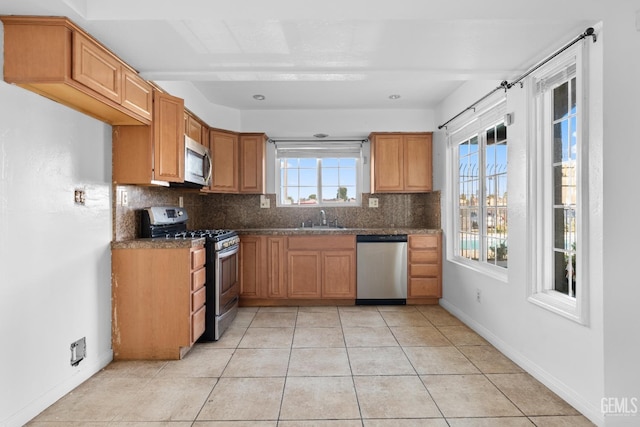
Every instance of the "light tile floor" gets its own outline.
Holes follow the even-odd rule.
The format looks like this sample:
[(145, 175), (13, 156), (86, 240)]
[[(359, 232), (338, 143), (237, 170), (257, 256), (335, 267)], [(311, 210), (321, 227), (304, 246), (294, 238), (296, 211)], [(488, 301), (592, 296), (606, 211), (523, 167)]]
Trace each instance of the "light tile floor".
[(499, 352), (486, 341), (439, 306), (357, 306), (353, 307), (300, 307), (242, 308), (232, 326), (219, 342), (197, 344), (182, 361), (115, 361), (44, 411), (29, 424), (33, 426), (157, 426), (178, 427), (189, 426), (270, 427), (319, 426), (362, 427), (413, 426), (446, 427), (592, 426), (587, 419)]

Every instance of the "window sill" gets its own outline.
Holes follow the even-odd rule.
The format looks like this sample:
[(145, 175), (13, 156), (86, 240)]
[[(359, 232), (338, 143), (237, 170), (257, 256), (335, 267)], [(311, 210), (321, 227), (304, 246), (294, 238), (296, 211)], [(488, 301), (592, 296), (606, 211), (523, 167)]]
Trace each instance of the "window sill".
[(455, 256), (449, 258), (448, 261), (461, 266), (467, 268), (484, 275), (493, 278), (502, 282), (507, 283), (508, 281), (508, 271), (506, 268), (498, 267), (493, 266), (483, 262), (477, 261), (472, 261), (462, 257)]
[(577, 305), (577, 301), (573, 298), (567, 296), (561, 293), (554, 291), (542, 291), (531, 294), (528, 298), (530, 302), (552, 312), (582, 325), (586, 325), (586, 317), (582, 315)]

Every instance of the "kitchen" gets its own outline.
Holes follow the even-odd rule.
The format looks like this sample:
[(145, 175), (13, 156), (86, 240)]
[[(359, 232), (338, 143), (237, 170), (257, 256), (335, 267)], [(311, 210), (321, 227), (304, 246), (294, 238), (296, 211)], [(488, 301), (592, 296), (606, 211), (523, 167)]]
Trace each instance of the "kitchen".
[[(110, 249), (113, 230), (111, 172), (111, 127), (3, 81), (0, 85), (2, 167), (1, 180), (1, 326), (3, 346), (2, 381), (0, 420), (10, 425), (21, 424), (93, 374), (110, 360)], [(605, 417), (599, 406), (602, 397), (632, 398), (639, 395), (637, 361), (640, 356), (633, 326), (640, 323), (634, 304), (640, 292), (629, 277), (634, 254), (628, 228), (638, 202), (625, 191), (638, 147), (628, 143), (636, 133), (638, 109), (628, 92), (638, 95), (637, 75), (640, 59), (630, 54), (638, 49), (637, 4), (628, 0), (607, 8), (593, 2), (570, 2), (582, 19), (604, 23), (601, 41), (606, 59), (595, 70), (606, 89), (600, 101), (591, 107), (601, 112), (604, 123), (591, 138), (601, 157), (593, 159), (592, 200), (594, 204), (591, 237), (591, 320), (587, 328), (534, 308), (525, 300), (527, 223), (525, 177), (516, 172), (509, 183), (516, 186), (509, 201), (515, 203), (510, 219), (510, 261), (508, 282), (497, 281), (446, 261), (443, 266), (443, 305), (495, 344), (499, 349), (601, 425), (634, 425), (633, 417)], [(217, 128), (272, 133), (271, 129), (288, 129), (295, 136), (320, 130), (341, 136), (351, 131), (434, 131), (434, 190), (441, 190), (442, 228), (447, 229), (445, 182), (446, 136), (436, 128), (497, 85), (498, 78), (467, 82), (433, 109), (401, 111), (357, 110), (346, 113), (337, 110), (245, 111), (210, 104), (190, 86), (167, 84), (167, 91), (192, 100), (188, 107)], [(69, 367), (69, 342), (86, 335), (88, 358), (75, 368)], [(509, 92), (517, 127), (525, 113), (523, 94), (516, 87)], [(515, 145), (511, 160), (517, 169), (525, 169), (526, 152)], [(543, 21), (547, 12), (531, 3), (521, 13)], [(73, 190), (80, 185), (87, 193), (84, 208), (73, 205)], [(551, 52), (547, 48), (542, 52), (525, 52), (523, 67)], [(520, 14), (503, 7), (490, 10), (516, 20)], [(176, 205), (177, 195), (159, 196), (153, 202)], [(145, 204), (135, 187), (128, 194), (131, 203)], [(47, 245), (35, 244), (24, 235), (35, 234), (47, 239)], [(193, 208), (200, 199), (184, 193), (185, 207)], [(479, 306), (470, 295), (481, 287), (484, 301)], [(227, 201), (241, 196), (204, 196), (205, 200)], [(562, 9), (567, 17), (570, 6), (549, 4)], [(565, 32), (562, 43), (574, 36), (574, 32)], [(259, 202), (249, 197), (246, 203), (257, 207)], [(603, 140), (608, 150), (604, 157)]]

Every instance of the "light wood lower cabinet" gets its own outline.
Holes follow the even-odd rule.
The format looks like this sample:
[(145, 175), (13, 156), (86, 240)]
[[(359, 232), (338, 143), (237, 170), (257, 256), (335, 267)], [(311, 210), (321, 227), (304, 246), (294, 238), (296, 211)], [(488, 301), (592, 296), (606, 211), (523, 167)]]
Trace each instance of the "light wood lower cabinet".
[(354, 235), (332, 235), (330, 236), (294, 236), (288, 237), (287, 262), (287, 289), (289, 298), (356, 299), (356, 244)]
[(287, 297), (285, 278), (285, 245), (286, 237), (272, 236), (242, 235), (240, 242), (240, 295), (243, 300), (272, 299), (281, 299)]
[(206, 279), (205, 262), (205, 249), (201, 247), (191, 248), (149, 249), (112, 249), (112, 345), (115, 359), (181, 359), (205, 330), (205, 283)]
[(409, 235), (408, 240), (408, 302), (425, 303), (432, 302), (442, 297), (442, 238), (441, 234), (428, 234), (426, 235)]
[(277, 305), (298, 304), (303, 300), (320, 302), (324, 299), (350, 301), (355, 301), (356, 283), (356, 248), (354, 235), (326, 236), (272, 236), (242, 235), (240, 245), (240, 272), (241, 302), (245, 305), (256, 304)]

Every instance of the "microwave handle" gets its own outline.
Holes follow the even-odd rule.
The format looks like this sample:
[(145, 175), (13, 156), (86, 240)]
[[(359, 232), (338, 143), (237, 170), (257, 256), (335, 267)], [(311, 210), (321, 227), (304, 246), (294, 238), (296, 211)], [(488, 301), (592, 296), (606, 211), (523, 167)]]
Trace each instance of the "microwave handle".
[(211, 156), (207, 151), (205, 154), (205, 157), (209, 164), (207, 178), (206, 176), (205, 182), (208, 184), (206, 185), (211, 185), (212, 174), (213, 164)]

